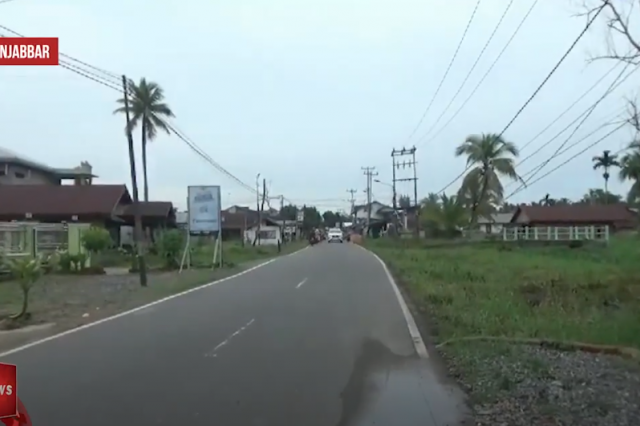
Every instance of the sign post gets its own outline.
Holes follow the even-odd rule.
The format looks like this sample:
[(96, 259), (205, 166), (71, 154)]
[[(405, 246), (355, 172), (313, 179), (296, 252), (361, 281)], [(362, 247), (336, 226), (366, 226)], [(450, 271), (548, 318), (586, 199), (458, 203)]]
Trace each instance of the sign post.
[(187, 206), (188, 214), (188, 233), (186, 246), (182, 258), (180, 269), (182, 271), (186, 258), (190, 267), (190, 255), (189, 257), (191, 235), (210, 235), (215, 237), (214, 249), (212, 267), (215, 268), (216, 260), (221, 268), (222, 266), (222, 235), (221, 200), (221, 190), (220, 186), (189, 186)]

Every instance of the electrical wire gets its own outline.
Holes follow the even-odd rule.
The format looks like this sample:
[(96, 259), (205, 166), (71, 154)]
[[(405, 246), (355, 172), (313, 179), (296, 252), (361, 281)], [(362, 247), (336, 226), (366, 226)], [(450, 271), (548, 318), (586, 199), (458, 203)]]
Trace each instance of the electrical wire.
[(599, 7), (596, 13), (592, 16), (578, 36), (567, 50), (534, 92), (499, 134), (500, 138), (508, 130), (515, 121), (532, 101), (546, 84), (569, 55), (581, 40), (600, 14), (606, 5), (606, 4)]
[(418, 123), (409, 136), (408, 139), (409, 140), (414, 136), (430, 110), (446, 79), (456, 59), (460, 49), (463, 43), (466, 38), (468, 31), (475, 17), (480, 4), (482, 0), (478, 0), (468, 21), (462, 36), (444, 74), (438, 85), (436, 90), (428, 105)]
[[(461, 112), (470, 101), (489, 75), (499, 61), (523, 26), (540, 0), (535, 0), (514, 31), (504, 46), (485, 73), (468, 96), (454, 113), (447, 121), (425, 144), (428, 144), (435, 140)], [(422, 137), (426, 138), (427, 134)]]
[[(567, 146), (563, 149), (559, 151), (555, 154), (554, 158), (559, 156), (569, 151), (574, 147), (580, 144), (603, 129), (609, 127), (613, 125), (617, 125), (622, 123), (622, 121), (612, 121), (613, 116), (608, 120), (594, 129), (586, 135), (580, 139)], [(540, 164), (538, 164), (519, 176), (522, 178), (528, 177), (530, 181), (531, 175), (538, 170), (539, 170)], [(505, 186), (507, 187), (511, 186), (517, 183), (516, 181), (511, 181)], [(624, 108), (616, 113), (616, 116), (620, 116), (624, 112)], [(521, 163), (517, 164), (516, 166), (523, 164)]]
[[(74, 73), (115, 91), (119, 93), (123, 92), (122, 83), (122, 76), (115, 73), (93, 65), (61, 52), (59, 55), (64, 58), (59, 61), (60, 66)], [(234, 175), (218, 163), (201, 148), (190, 139), (172, 123), (167, 123), (167, 127), (183, 142), (194, 152), (220, 172), (234, 181), (247, 190), (253, 193), (257, 193), (257, 190)], [(0, 29), (12, 34), (14, 36), (21, 37), (25, 36), (1, 24)], [(0, 37), (8, 37), (5, 35), (0, 33)]]
[[(558, 153), (578, 131), (595, 110), (601, 102), (615, 90), (621, 84), (636, 71), (637, 71), (638, 67), (633, 70), (623, 79), (623, 75), (630, 65), (631, 64), (626, 64), (625, 66), (612, 82), (606, 90), (587, 111), (568, 137), (563, 141), (549, 158), (541, 164), (529, 178), (529, 180), (536, 176)], [(527, 185), (527, 180), (522, 183), (522, 187)]]
[[(532, 185), (538, 182), (564, 166), (573, 160), (586, 152), (608, 138), (615, 133), (624, 127), (628, 123), (624, 122), (608, 133), (604, 136), (594, 142), (559, 165), (553, 169), (549, 171), (535, 180), (529, 183), (527, 187)], [(520, 192), (524, 189), (524, 187), (520, 187), (503, 199), (505, 201)]]
[(440, 122), (443, 116), (444, 116), (463, 89), (483, 56), (486, 50), (491, 43), (501, 25), (514, 2), (514, 0), (510, 0), (498, 21), (493, 30), (479, 54), (452, 98), (433, 124), (428, 130), (419, 140), (424, 140), (429, 135)]
[[(507, 124), (497, 137), (501, 137), (511, 126), (538, 94), (541, 90), (555, 73), (560, 66), (573, 50), (595, 21), (607, 4), (599, 7), (595, 14), (591, 17), (583, 29), (567, 50), (556, 64), (533, 93)], [(472, 167), (469, 164), (458, 177), (438, 192), (438, 193), (442, 193), (452, 185)]]

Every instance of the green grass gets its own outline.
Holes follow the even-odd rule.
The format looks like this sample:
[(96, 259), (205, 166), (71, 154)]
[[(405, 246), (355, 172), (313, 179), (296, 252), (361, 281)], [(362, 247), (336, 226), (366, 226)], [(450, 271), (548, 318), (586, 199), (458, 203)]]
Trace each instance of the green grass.
[(580, 247), (571, 249), (565, 246), (531, 247), (508, 245), (504, 243), (430, 248), (415, 242), (396, 243), (388, 240), (370, 240), (366, 245), (382, 257), (406, 286), (415, 302), (424, 308), (436, 323), (439, 341), (474, 335), (547, 338), (601, 344), (613, 344), (640, 348), (640, 240), (633, 238), (612, 240), (609, 246)]
[[(578, 248), (564, 246), (530, 247), (502, 243), (458, 244), (454, 242), (403, 240), (368, 240), (365, 244), (386, 262), (400, 283), (404, 285), (414, 302), (426, 315), (432, 339), (437, 343), (468, 336), (497, 336), (562, 340), (598, 344), (610, 344), (640, 348), (640, 241), (636, 238), (612, 240), (609, 246), (586, 246)], [(534, 356), (523, 347), (502, 342), (455, 341), (440, 348), (450, 372), (462, 382), (474, 403), (495, 403), (506, 398), (523, 375), (533, 380), (549, 380), (550, 374), (546, 359)]]

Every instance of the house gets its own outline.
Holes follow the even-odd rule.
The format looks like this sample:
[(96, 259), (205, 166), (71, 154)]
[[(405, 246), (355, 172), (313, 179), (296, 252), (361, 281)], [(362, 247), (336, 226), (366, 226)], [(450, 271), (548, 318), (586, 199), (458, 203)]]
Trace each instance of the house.
[(33, 160), (6, 149), (0, 147), (0, 185), (46, 185), (57, 186), (62, 185), (63, 181), (68, 180), (73, 181), (75, 185), (91, 185), (93, 180), (96, 176), (92, 174), (92, 166), (87, 162), (82, 162), (79, 166), (72, 168), (55, 168)]
[(355, 217), (356, 221), (363, 222), (367, 220), (369, 216), (369, 210), (371, 211), (370, 218), (372, 222), (378, 222), (385, 221), (389, 215), (393, 213), (393, 208), (377, 201), (374, 201), (369, 204), (359, 205), (354, 206), (351, 214)]
[(478, 226), (480, 231), (487, 234), (493, 235), (497, 235), (502, 233), (502, 229), (510, 224), (515, 212), (508, 213), (494, 213), (487, 217), (479, 217), (477, 221)]
[[(47, 223), (74, 222), (98, 224), (109, 230), (115, 243), (120, 244), (122, 236), (120, 231), (122, 227), (130, 227), (134, 225), (134, 203), (125, 185), (67, 185), (53, 186), (42, 184), (33, 185), (0, 185), (0, 222), (21, 221), (33, 221)], [(153, 229), (175, 226), (175, 213), (171, 202), (139, 202), (139, 206), (142, 217), (143, 226)]]
[[(257, 222), (247, 227), (244, 233), (245, 242), (251, 244), (252, 244), (255, 239), (257, 245), (276, 245), (283, 242), (282, 228), (278, 221), (268, 217), (263, 219), (259, 227)], [(256, 236), (258, 236), (257, 241)]]
[(637, 221), (637, 215), (626, 204), (618, 203), (619, 204), (601, 205), (575, 204), (570, 205), (536, 206), (522, 205), (517, 208), (510, 220), (510, 224), (535, 227), (598, 226), (609, 226), (610, 232), (635, 228)]

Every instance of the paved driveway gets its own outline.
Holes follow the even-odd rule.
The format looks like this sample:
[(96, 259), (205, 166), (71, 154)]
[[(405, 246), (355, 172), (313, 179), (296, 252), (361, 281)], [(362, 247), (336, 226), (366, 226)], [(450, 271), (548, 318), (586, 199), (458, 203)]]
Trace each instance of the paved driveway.
[(0, 358), (19, 365), (19, 394), (31, 413), (34, 426), (191, 425), (222, 426), (405, 426), (456, 425), (462, 416), (462, 401), (456, 390), (434, 374), (429, 361), (417, 351), (400, 304), (383, 266), (371, 253), (350, 244), (321, 244), (275, 261), (240, 276), (103, 323)]

